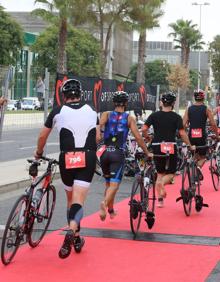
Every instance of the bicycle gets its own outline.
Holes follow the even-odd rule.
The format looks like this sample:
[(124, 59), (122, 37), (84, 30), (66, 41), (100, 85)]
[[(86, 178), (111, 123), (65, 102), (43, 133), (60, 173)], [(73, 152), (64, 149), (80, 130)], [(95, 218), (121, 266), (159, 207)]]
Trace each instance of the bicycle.
[[(12, 208), (7, 221), (3, 235), (1, 249), (1, 260), (4, 265), (8, 265), (14, 257), (20, 245), (28, 242), (31, 247), (33, 248), (39, 245), (47, 230), (51, 220), (55, 205), (56, 197), (56, 193), (55, 188), (52, 184), (53, 176), (55, 172), (55, 168), (58, 163), (55, 159), (50, 159), (42, 156), (39, 160), (27, 160), (30, 163), (29, 174), (32, 178), (30, 186), (26, 189), (24, 194), (19, 197)], [(37, 177), (38, 171), (38, 167), (41, 163), (44, 159), (48, 164), (45, 172), (41, 176)]]
[[(155, 222), (155, 213), (154, 215), (156, 196), (155, 185), (157, 174), (156, 168), (153, 159), (146, 159), (145, 154), (139, 151), (136, 155), (137, 170), (134, 181), (132, 187), (130, 199), (129, 203), (130, 209), (129, 213), (130, 219), (130, 227), (135, 239), (138, 233), (140, 227), (142, 215), (144, 213), (146, 222), (149, 229), (151, 229)], [(165, 157), (169, 160), (169, 152), (165, 155), (154, 155), (154, 157)]]
[[(181, 196), (176, 199), (176, 202), (182, 200), (183, 204), (184, 211), (186, 215), (186, 216), (190, 216), (192, 207), (192, 202), (194, 198), (195, 204), (195, 208), (197, 212), (201, 211), (203, 207), (208, 207), (208, 205), (203, 202), (203, 197), (201, 196), (200, 185), (200, 176), (195, 158), (194, 157), (195, 152), (188, 150), (184, 160), (182, 175), (182, 186), (180, 192)], [(204, 146), (196, 146), (196, 148), (203, 148), (208, 146), (206, 145)]]
[(216, 192), (217, 191), (219, 190), (220, 182), (220, 142), (215, 143), (212, 147), (212, 151), (210, 154), (210, 164), (209, 169), (211, 174), (213, 186)]

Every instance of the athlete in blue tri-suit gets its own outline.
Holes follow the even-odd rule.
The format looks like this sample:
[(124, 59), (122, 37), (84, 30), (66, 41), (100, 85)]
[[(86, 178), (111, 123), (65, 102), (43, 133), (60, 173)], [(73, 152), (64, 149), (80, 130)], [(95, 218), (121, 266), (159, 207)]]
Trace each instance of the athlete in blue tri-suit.
[(103, 129), (104, 127), (104, 143), (106, 147), (103, 153), (100, 158), (101, 165), (106, 182), (106, 186), (104, 198), (100, 206), (100, 216), (101, 220), (105, 220), (107, 212), (107, 209), (111, 219), (114, 218), (116, 214), (113, 207), (114, 203), (115, 196), (119, 187), (120, 183), (122, 179), (124, 166), (126, 145), (126, 139), (130, 128), (132, 133), (136, 139), (138, 144), (142, 148), (144, 152), (148, 157), (152, 157), (152, 154), (148, 152), (147, 148), (143, 139), (140, 134), (136, 125), (135, 119), (125, 112), (128, 100), (128, 94), (123, 91), (118, 91), (113, 94), (113, 102), (115, 107), (114, 111), (110, 112), (104, 112), (101, 117), (100, 122), (100, 128)]

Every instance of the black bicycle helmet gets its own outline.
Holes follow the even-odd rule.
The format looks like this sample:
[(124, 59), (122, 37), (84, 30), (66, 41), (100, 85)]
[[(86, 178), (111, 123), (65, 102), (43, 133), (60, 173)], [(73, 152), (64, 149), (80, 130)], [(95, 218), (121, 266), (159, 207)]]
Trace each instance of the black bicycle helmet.
[(82, 90), (80, 81), (79, 81), (75, 79), (69, 79), (67, 80), (63, 83), (61, 90), (62, 92), (65, 96), (77, 97), (81, 97), (80, 96)]
[(128, 101), (128, 97), (129, 97), (128, 93), (123, 91), (116, 91), (113, 95), (113, 102), (119, 104), (124, 104)]
[(203, 90), (199, 89), (197, 90), (195, 90), (194, 93), (194, 97), (196, 101), (201, 101), (205, 99), (205, 92)]
[(175, 93), (171, 92), (167, 92), (163, 94), (161, 98), (161, 100), (164, 105), (169, 105), (167, 106), (171, 105), (169, 106), (174, 105), (172, 104), (176, 101), (176, 97)]

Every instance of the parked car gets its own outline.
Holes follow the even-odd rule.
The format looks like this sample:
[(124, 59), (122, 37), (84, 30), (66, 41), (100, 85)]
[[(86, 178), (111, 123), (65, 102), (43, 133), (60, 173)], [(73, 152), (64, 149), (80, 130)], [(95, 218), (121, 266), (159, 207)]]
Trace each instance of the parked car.
[(7, 105), (7, 110), (11, 111), (16, 110), (17, 110), (17, 101), (15, 100), (8, 100)]
[(39, 110), (40, 108), (40, 103), (37, 97), (25, 97), (27, 98), (23, 98), (21, 104), (21, 109), (24, 110)]

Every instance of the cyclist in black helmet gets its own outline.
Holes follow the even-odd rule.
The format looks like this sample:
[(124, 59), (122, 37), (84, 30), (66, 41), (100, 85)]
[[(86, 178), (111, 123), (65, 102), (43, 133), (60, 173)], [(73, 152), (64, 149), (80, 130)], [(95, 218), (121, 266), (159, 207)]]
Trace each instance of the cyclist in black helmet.
[[(158, 196), (158, 207), (163, 207), (164, 203), (164, 199), (166, 195), (165, 185), (170, 183), (171, 179), (174, 177), (177, 167), (177, 157), (176, 134), (177, 130), (181, 138), (187, 145), (191, 146), (189, 139), (185, 131), (183, 126), (183, 122), (181, 116), (172, 111), (176, 100), (176, 95), (171, 92), (167, 92), (162, 95), (161, 102), (161, 110), (153, 113), (148, 117), (142, 129), (144, 137), (148, 140), (148, 128), (153, 125), (154, 133), (152, 143), (153, 153), (159, 155), (164, 154), (169, 150), (169, 165), (167, 168), (167, 162), (166, 158), (155, 158), (155, 163), (157, 171), (156, 189)], [(195, 149), (192, 146), (191, 149)]]
[[(184, 127), (189, 127), (189, 137), (191, 144), (199, 146), (205, 146), (207, 139), (206, 129), (207, 121), (208, 119), (212, 128), (216, 135), (216, 138), (218, 138), (218, 129), (214, 119), (213, 113), (212, 113), (211, 109), (204, 104), (205, 96), (205, 92), (200, 89), (194, 91), (194, 95), (195, 103), (191, 106), (186, 109), (183, 119), (183, 123)], [(198, 170), (200, 181), (203, 177), (201, 169), (204, 164), (206, 160), (206, 154), (207, 148), (198, 148), (196, 151), (196, 156), (198, 166)]]
[(100, 157), (101, 165), (105, 179), (106, 183), (106, 187), (103, 200), (100, 206), (100, 219), (104, 221), (108, 212), (112, 219), (115, 217), (116, 213), (114, 209), (114, 200), (117, 192), (119, 188), (120, 183), (122, 179), (124, 163), (125, 159), (126, 141), (129, 129), (131, 130), (139, 145), (143, 150), (146, 155), (152, 157), (152, 153), (149, 153), (143, 139), (140, 134), (136, 125), (135, 119), (127, 113), (125, 112), (128, 101), (128, 93), (122, 91), (118, 91), (113, 94), (113, 102), (115, 107), (114, 111), (110, 112), (104, 112), (101, 117), (100, 122), (100, 128), (103, 129), (104, 135), (104, 139), (105, 149)]
[(61, 89), (63, 96), (64, 104), (55, 108), (51, 111), (39, 136), (35, 155), (36, 159), (42, 155), (48, 137), (53, 127), (56, 127), (59, 133), (60, 145), (60, 150), (59, 165), (61, 178), (63, 183), (67, 198), (67, 220), (69, 224), (69, 230), (66, 234), (63, 244), (59, 252), (59, 257), (63, 259), (70, 255), (72, 247), (73, 246), (76, 252), (79, 253), (84, 245), (85, 239), (79, 236), (80, 226), (80, 222), (83, 216), (83, 206), (86, 199), (90, 184), (94, 174), (96, 162), (96, 142), (100, 136), (99, 129), (97, 126), (98, 120), (96, 111), (92, 109), (89, 105), (80, 103), (81, 95), (81, 84), (78, 80), (70, 79), (65, 81)]

